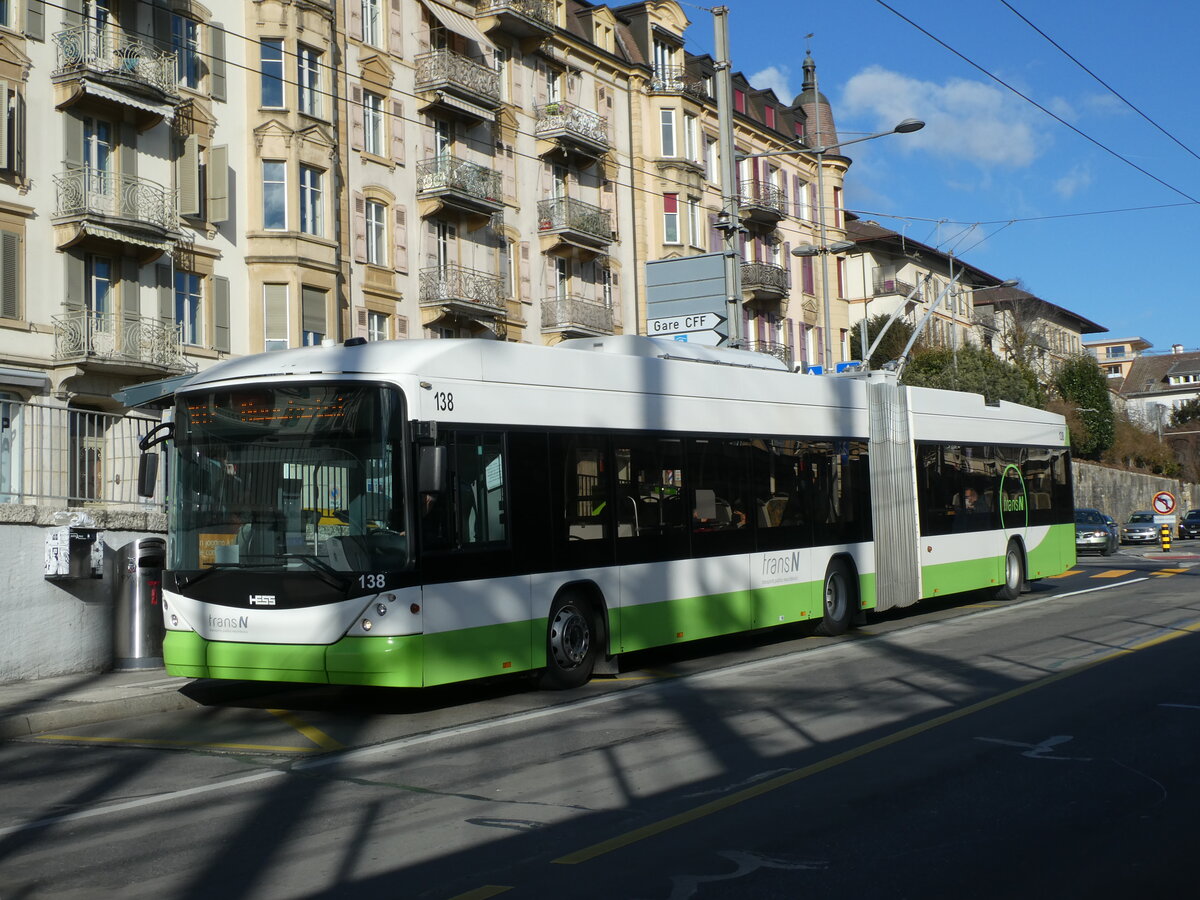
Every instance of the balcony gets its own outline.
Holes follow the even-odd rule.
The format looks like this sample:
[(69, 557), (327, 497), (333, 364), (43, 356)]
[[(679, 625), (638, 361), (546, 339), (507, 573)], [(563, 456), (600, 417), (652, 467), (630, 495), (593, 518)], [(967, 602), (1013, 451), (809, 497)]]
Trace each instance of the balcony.
[(535, 136), (541, 141), (552, 142), (547, 149), (554, 149), (592, 159), (602, 156), (610, 147), (607, 118), (569, 102), (552, 102), (536, 108)]
[(742, 218), (757, 225), (773, 227), (785, 216), (783, 190), (770, 182), (755, 180), (745, 180), (740, 184), (740, 209)]
[(417, 57), (415, 87), (423, 102), (423, 111), (435, 107), (441, 111), (472, 121), (495, 121), (495, 110), (501, 103), (500, 75), (495, 69), (448, 50), (438, 50)]
[(491, 220), (492, 216), (503, 209), (501, 172), (445, 154), (418, 162), (417, 168), (417, 188), (422, 216), (428, 217), (446, 208)]
[(750, 295), (750, 299), (767, 300), (780, 300), (789, 293), (790, 283), (787, 270), (783, 267), (775, 264), (755, 262), (744, 262), (741, 266), (741, 280), (743, 292)]
[(540, 235), (550, 240), (543, 240), (543, 251), (589, 259), (595, 258), (613, 239), (610, 211), (575, 199), (563, 197), (539, 201), (537, 209), (538, 227)]
[(180, 325), (168, 324), (157, 318), (126, 314), (95, 313), (88, 310), (78, 310), (51, 318), (54, 331), (54, 359), (61, 363), (101, 363), (115, 372), (139, 372), (147, 369), (178, 374), (195, 370), (196, 366), (184, 357)]
[(877, 277), (873, 278), (872, 290), (875, 297), (897, 294), (906, 296), (916, 287), (913, 283), (894, 278)]
[(506, 309), (505, 299), (502, 295), (502, 277), (453, 264), (423, 268), (419, 274), (419, 302), (422, 307), (442, 307), (446, 314), (474, 319), (503, 317)]
[(485, 32), (497, 30), (522, 38), (545, 38), (554, 32), (554, 9), (552, 0), (479, 0), (476, 15), (479, 26)]
[(689, 96), (699, 101), (704, 101), (709, 99), (703, 79), (691, 74), (683, 67), (655, 67), (648, 89), (649, 93), (678, 94)]
[(793, 355), (792, 348), (780, 342), (758, 341), (748, 341), (741, 344), (741, 349), (770, 355), (782, 361), (791, 369), (793, 363)]
[(589, 336), (610, 335), (614, 333), (613, 310), (604, 304), (574, 295), (548, 297), (542, 300), (541, 307), (542, 329), (543, 333), (560, 332), (575, 336)]
[(143, 115), (139, 125), (143, 129), (170, 115), (180, 99), (177, 89), (176, 53), (163, 51), (114, 28), (96, 28), (94, 24), (85, 24), (54, 33), (56, 61), (53, 77), (56, 83), (75, 83), (76, 95), (66, 103), (79, 99), (80, 94), (89, 94), (130, 108)]
[(56, 202), (54, 221), (58, 247), (68, 246), (89, 235), (95, 238), (115, 241), (150, 250), (156, 255), (166, 250), (177, 236), (177, 192), (147, 179), (88, 167), (74, 167), (53, 177)]

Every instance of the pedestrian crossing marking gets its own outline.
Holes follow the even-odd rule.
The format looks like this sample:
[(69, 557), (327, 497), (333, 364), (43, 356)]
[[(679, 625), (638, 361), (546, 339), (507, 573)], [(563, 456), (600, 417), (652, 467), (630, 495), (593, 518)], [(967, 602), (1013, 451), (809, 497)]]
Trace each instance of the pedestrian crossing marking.
[(1184, 574), (1189, 570), (1182, 568), (1168, 568), (1156, 571), (1152, 574), (1159, 577), (1170, 577), (1179, 574)]
[(1117, 578), (1132, 574), (1134, 570), (1122, 569), (1113, 569), (1090, 576), (1093, 578)]
[(1064, 578), (1082, 573), (1083, 570), (1075, 569), (1071, 569), (1067, 571), (1057, 575), (1049, 576), (1049, 578), (1055, 579)]

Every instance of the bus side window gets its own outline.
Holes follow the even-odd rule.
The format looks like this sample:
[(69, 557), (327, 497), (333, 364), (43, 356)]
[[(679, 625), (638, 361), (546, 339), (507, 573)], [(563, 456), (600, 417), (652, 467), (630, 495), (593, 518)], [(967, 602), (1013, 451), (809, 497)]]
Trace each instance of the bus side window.
[(605, 468), (603, 439), (581, 435), (568, 438), (564, 441), (563, 494), (564, 501), (563, 520), (569, 541), (600, 541), (608, 539), (611, 515), (607, 502), (608, 490), (608, 477)]
[(422, 547), (426, 550), (443, 550), (501, 543), (507, 540), (506, 503), (506, 475), (502, 435), (486, 433), (459, 433), (444, 431), (438, 441), (447, 447), (446, 460), (449, 470), (446, 474), (444, 489), (439, 491), (424, 490), (418, 496), (418, 514), (421, 523)]

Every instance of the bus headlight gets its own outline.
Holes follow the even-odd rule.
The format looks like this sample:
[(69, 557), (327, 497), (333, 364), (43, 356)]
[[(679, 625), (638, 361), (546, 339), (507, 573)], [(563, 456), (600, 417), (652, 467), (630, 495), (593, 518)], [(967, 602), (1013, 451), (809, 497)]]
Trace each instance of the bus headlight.
[(382, 617), (386, 614), (388, 610), (386, 606), (382, 603), (378, 603), (376, 607), (376, 611), (378, 615)]
[(364, 618), (361, 623), (362, 631), (370, 631), (373, 626), (373, 622), (369, 619)]

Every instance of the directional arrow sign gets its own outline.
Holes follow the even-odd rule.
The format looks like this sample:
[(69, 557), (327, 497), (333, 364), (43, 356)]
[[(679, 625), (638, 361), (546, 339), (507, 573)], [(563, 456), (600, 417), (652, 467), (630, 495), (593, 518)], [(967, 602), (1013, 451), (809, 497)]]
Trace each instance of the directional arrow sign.
[(726, 317), (712, 312), (698, 313), (651, 319), (647, 320), (647, 336), (667, 336), (685, 333), (705, 331), (709, 330), (722, 330), (722, 338), (726, 336), (720, 326), (726, 322)]
[(719, 332), (709, 329), (710, 330), (680, 333), (669, 335), (673, 340), (707, 346), (717, 347), (723, 345), (727, 338), (727, 336)]

